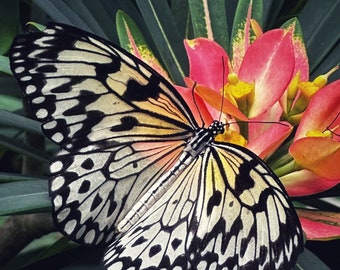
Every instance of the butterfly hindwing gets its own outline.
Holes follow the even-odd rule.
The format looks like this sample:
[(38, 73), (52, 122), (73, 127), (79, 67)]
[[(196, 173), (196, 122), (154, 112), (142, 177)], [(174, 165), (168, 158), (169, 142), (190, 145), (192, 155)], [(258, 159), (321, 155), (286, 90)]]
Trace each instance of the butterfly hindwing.
[(59, 228), (74, 240), (81, 243), (97, 243), (108, 241), (113, 235), (115, 223), (122, 218), (137, 199), (159, 176), (169, 169), (184, 146), (186, 140), (192, 136), (196, 123), (186, 105), (175, 89), (164, 79), (141, 61), (109, 42), (70, 26), (49, 24), (45, 31), (25, 34), (17, 37), (11, 50), (11, 67), (23, 90), (33, 112), (39, 120), (43, 122), (42, 128), (46, 136), (61, 146), (60, 150), (51, 161), (50, 193), (53, 204), (54, 217)]
[(297, 255), (302, 249), (302, 233), (300, 225), (296, 222), (297, 216), (282, 187), (268, 167), (257, 157), (248, 151), (236, 146), (223, 144), (214, 144), (206, 148), (204, 155), (197, 156), (194, 162), (183, 171), (171, 188), (160, 201), (156, 202), (142, 218), (127, 232), (108, 247), (104, 259), (104, 263), (109, 270), (114, 269), (239, 269), (292, 269), (297, 259)]

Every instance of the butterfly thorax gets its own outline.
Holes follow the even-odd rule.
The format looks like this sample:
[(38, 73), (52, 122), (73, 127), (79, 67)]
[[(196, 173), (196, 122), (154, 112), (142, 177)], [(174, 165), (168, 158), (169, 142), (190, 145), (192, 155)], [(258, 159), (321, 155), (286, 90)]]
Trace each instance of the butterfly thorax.
[(206, 145), (213, 141), (216, 135), (221, 134), (224, 132), (224, 124), (221, 122), (216, 120), (212, 122), (212, 124), (207, 128), (202, 128), (198, 130), (194, 137), (193, 137), (188, 141), (183, 153), (187, 153), (194, 157), (203, 152), (203, 151), (206, 147)]

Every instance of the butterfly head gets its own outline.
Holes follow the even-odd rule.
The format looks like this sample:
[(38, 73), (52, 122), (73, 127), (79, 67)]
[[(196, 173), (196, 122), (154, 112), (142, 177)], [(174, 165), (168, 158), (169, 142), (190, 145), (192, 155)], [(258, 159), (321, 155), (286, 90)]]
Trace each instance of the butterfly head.
[(211, 131), (213, 136), (215, 136), (219, 134), (223, 134), (225, 130), (224, 126), (225, 126), (222, 122), (215, 120), (214, 120), (210, 126), (209, 125), (208, 130), (210, 130)]

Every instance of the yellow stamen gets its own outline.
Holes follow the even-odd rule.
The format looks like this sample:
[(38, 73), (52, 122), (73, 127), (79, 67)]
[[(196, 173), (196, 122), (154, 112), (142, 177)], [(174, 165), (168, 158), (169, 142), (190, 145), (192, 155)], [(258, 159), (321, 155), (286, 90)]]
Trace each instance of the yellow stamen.
[(297, 93), (298, 95), (298, 86), (300, 79), (300, 71), (298, 71), (289, 84), (287, 90), (287, 102), (285, 110), (285, 114), (286, 113), (290, 112), (293, 106), (294, 101), (296, 98)]
[(320, 88), (326, 85), (328, 80), (329, 76), (337, 70), (339, 69), (339, 66), (336, 66), (333, 68), (325, 74), (321, 75), (320, 75), (313, 80), (313, 84)]
[(326, 137), (331, 138), (332, 136), (332, 132), (329, 130), (322, 131), (316, 130), (311, 130), (306, 133), (307, 138), (308, 137), (321, 137), (328, 138)]
[(240, 80), (239, 79), (236, 73), (230, 73), (228, 76), (228, 82), (223, 89), (224, 95), (227, 98), (234, 104), (236, 103), (238, 108), (246, 115), (253, 101), (254, 91), (254, 85)]
[(217, 135), (215, 138), (216, 141), (222, 142), (226, 142), (239, 145), (245, 147), (247, 144), (247, 140), (238, 132), (230, 129), (226, 129), (224, 133), (222, 134)]
[(288, 87), (287, 92), (287, 98), (290, 100), (294, 100), (298, 91), (298, 86), (300, 79), (300, 71), (298, 71), (291, 81)]
[(250, 19), (251, 27), (257, 39), (258, 38), (261, 36), (262, 36), (263, 32), (262, 28), (261, 27), (258, 22), (254, 19)]
[(327, 74), (317, 76), (312, 82), (308, 81), (297, 82), (298, 81), (297, 74), (293, 79), (290, 84), (288, 88), (287, 99), (287, 105), (289, 111), (289, 106), (292, 101), (293, 95), (297, 93), (296, 88), (296, 83), (298, 82), (298, 90), (300, 91), (300, 95), (296, 102), (295, 102), (294, 106), (289, 113), (290, 117), (304, 112), (307, 107), (312, 96), (324, 86), (327, 84), (328, 77), (340, 67), (336, 66), (326, 73)]

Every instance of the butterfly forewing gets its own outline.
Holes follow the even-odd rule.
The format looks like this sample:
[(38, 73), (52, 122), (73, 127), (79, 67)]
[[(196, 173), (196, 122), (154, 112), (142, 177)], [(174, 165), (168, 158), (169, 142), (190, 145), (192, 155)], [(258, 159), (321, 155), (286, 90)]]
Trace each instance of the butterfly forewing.
[(115, 223), (122, 218), (138, 197), (145, 192), (158, 177), (171, 168), (171, 164), (176, 160), (187, 139), (191, 137), (196, 124), (185, 103), (169, 83), (141, 61), (108, 42), (72, 27), (50, 24), (44, 32), (28, 33), (17, 38), (11, 50), (11, 67), (23, 90), (36, 117), (44, 123), (42, 127), (45, 135), (62, 147), (51, 161), (50, 193), (54, 208), (54, 217), (60, 229), (74, 240), (81, 243), (97, 243), (108, 240), (113, 236)]
[(105, 268), (111, 269), (291, 269), (303, 247), (301, 226), (293, 207), (278, 178), (259, 158), (246, 149), (226, 143), (214, 143), (214, 136), (222, 131), (224, 125), (216, 121), (208, 128), (199, 128), (188, 107), (173, 86), (144, 63), (111, 43), (93, 35), (72, 27), (58, 24), (49, 24), (45, 31), (25, 34), (16, 38), (10, 52), (11, 66), (14, 76), (18, 79), (33, 112), (39, 120), (43, 122), (42, 128), (47, 137), (59, 145), (60, 149), (51, 161), (50, 194), (53, 204), (53, 217), (59, 229), (74, 241), (87, 244), (109, 243), (104, 259)]

